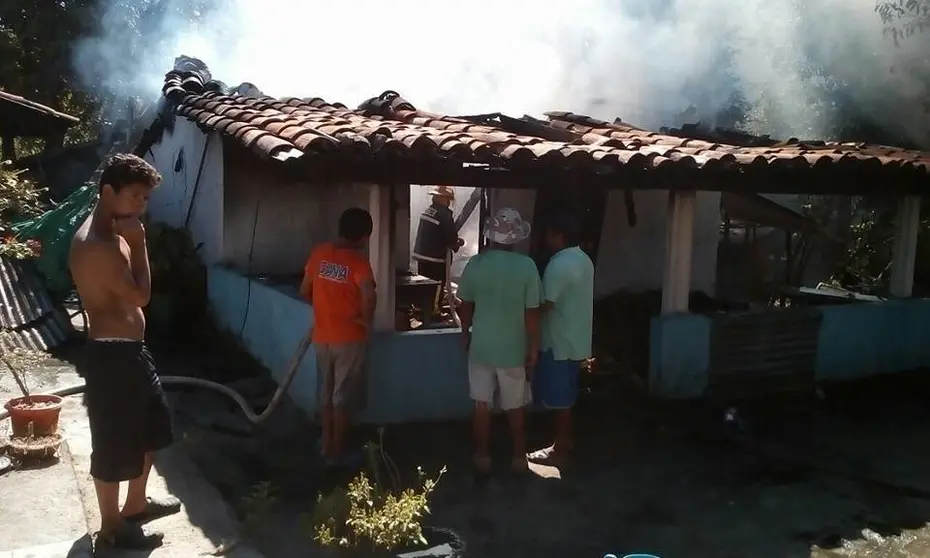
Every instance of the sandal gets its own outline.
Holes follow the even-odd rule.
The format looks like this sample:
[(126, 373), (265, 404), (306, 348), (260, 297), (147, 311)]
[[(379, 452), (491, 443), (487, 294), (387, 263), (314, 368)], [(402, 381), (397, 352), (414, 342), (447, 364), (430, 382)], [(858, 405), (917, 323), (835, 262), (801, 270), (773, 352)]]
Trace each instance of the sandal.
[(141, 512), (125, 517), (125, 520), (129, 523), (144, 523), (180, 512), (181, 506), (181, 502), (177, 498), (170, 496), (162, 498), (156, 498), (148, 497), (145, 509)]
[(482, 474), (489, 474), (491, 467), (491, 460), (490, 456), (486, 455), (476, 454), (472, 456), (472, 461), (473, 465), (478, 472)]
[(108, 533), (98, 532), (95, 547), (98, 548), (106, 548), (124, 550), (133, 550), (140, 551), (153, 550), (162, 546), (164, 535), (160, 532), (155, 531), (147, 532), (143, 530), (141, 526), (129, 523), (125, 523), (113, 533)]
[(528, 461), (537, 464), (557, 467), (565, 464), (566, 459), (564, 454), (557, 452), (553, 446), (550, 446), (527, 454)]

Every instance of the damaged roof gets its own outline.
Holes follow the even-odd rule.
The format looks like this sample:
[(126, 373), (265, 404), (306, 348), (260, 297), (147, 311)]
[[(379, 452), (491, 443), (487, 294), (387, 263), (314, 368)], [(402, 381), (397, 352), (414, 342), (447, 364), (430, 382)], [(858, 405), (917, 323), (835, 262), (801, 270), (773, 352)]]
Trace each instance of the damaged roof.
[[(808, 174), (845, 183), (843, 193), (856, 193), (853, 184), (866, 180), (883, 183), (884, 193), (907, 193), (926, 188), (930, 170), (930, 154), (891, 147), (858, 143), (790, 142), (765, 141), (749, 145), (735, 145), (690, 137), (678, 133), (655, 133), (619, 121), (613, 123), (570, 112), (546, 112), (546, 120), (530, 117), (512, 118), (498, 113), (474, 116), (449, 116), (419, 110), (395, 91), (387, 91), (354, 109), (318, 98), (275, 98), (264, 95), (249, 83), (232, 90), (211, 77), (207, 68), (199, 60), (183, 57), (166, 76), (163, 92), (170, 110), (197, 123), (204, 131), (215, 131), (266, 160), (289, 162), (334, 161), (345, 155), (376, 160), (384, 156), (407, 158), (414, 161), (441, 160), (467, 167), (472, 163), (490, 169), (547, 174), (558, 172), (564, 178), (598, 176), (601, 184), (627, 188), (631, 177), (647, 178), (631, 187), (758, 191), (792, 191), (791, 183)], [(674, 172), (675, 184), (655, 183), (656, 177), (672, 177), (662, 170)], [(771, 178), (782, 183), (767, 190), (759, 182)], [(794, 191), (811, 191), (795, 184)]]
[(10, 93), (0, 90), (0, 134), (16, 137), (40, 137), (62, 133), (71, 127), (80, 122), (78, 118), (55, 110), (49, 107)]

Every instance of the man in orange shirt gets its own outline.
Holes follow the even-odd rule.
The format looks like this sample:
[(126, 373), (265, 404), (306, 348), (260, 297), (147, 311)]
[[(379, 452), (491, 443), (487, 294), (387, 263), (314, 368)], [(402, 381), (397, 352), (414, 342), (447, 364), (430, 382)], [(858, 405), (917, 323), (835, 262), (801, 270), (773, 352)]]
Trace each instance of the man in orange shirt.
[(367, 246), (373, 227), (372, 217), (362, 208), (351, 208), (343, 211), (338, 224), (339, 239), (319, 245), (313, 250), (306, 265), (300, 291), (313, 307), (313, 342), (317, 357), (318, 372), (322, 378), (320, 400), (322, 411), (322, 429), (321, 450), (328, 466), (338, 465), (343, 458), (345, 437), (353, 414), (364, 406), (366, 393), (365, 368), (366, 349), (376, 303), (375, 282), (370, 264), (363, 252)]

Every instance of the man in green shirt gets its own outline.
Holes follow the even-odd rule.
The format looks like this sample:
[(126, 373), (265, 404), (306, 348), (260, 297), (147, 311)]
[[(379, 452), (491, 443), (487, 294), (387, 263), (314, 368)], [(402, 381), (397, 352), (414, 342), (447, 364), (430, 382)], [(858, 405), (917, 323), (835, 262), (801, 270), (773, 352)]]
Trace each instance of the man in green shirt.
[(594, 288), (594, 265), (586, 253), (579, 247), (580, 225), (572, 215), (560, 213), (553, 216), (545, 237), (547, 246), (554, 253), (543, 273), (542, 336), (542, 348), (533, 382), (534, 399), (546, 408), (555, 410), (555, 439), (553, 445), (527, 455), (530, 462), (555, 465), (562, 464), (572, 448), (571, 411), (578, 393), (578, 381), (582, 362), (591, 356)]
[(470, 396), (475, 402), (473, 425), (475, 452), (473, 458), (475, 467), (482, 473), (489, 472), (491, 463), (489, 452), (490, 409), (495, 392), (499, 392), (500, 407), (507, 413), (513, 444), (512, 467), (516, 473), (527, 470), (527, 461), (524, 428), (524, 408), (531, 400), (529, 383), (539, 350), (539, 326), (540, 282), (537, 267), (530, 257), (513, 251), (513, 246), (529, 237), (531, 228), (513, 208), (504, 208), (487, 220), (484, 233), (490, 243), (490, 248), (475, 256), (466, 265), (459, 282), (457, 296), (463, 301), (459, 309), (462, 324), (463, 342), (469, 357), (469, 382)]

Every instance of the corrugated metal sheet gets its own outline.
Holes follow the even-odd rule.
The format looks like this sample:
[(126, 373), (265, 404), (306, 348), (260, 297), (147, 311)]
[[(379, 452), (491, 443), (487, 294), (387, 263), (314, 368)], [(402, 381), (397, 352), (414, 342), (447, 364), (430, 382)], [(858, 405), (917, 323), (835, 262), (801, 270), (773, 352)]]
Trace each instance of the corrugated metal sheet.
[(38, 272), (30, 262), (0, 257), (0, 328), (13, 334), (6, 341), (16, 347), (37, 350), (49, 350), (59, 345), (70, 336), (72, 329), (70, 321), (62, 310), (55, 307), (44, 285)]
[(709, 395), (716, 398), (735, 398), (761, 395), (775, 392), (814, 389), (814, 372), (822, 313), (818, 308), (805, 308), (721, 315), (712, 318)]
[(66, 317), (65, 313), (59, 310), (51, 312), (38, 321), (29, 324), (13, 331), (9, 345), (13, 347), (41, 351), (47, 351), (56, 347), (69, 338), (73, 330), (70, 320)]
[(28, 261), (0, 257), (0, 327), (7, 329), (14, 329), (37, 320), (52, 311), (53, 307), (40, 277)]

